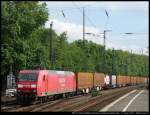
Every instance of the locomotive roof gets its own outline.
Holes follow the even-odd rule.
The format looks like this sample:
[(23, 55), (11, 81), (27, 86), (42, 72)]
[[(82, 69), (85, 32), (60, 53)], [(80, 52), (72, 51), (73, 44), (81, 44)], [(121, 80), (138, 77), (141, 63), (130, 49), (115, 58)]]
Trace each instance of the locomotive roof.
[(39, 73), (39, 70), (21, 70), (20, 73)]
[(50, 70), (21, 70), (20, 73), (39, 73), (41, 71), (46, 71), (50, 74), (60, 74), (64, 75), (73, 74), (73, 72), (69, 71), (64, 71)]
[(64, 75), (73, 74), (73, 72), (69, 71), (62, 71), (52, 70), (48, 70), (48, 73), (51, 74), (60, 74)]

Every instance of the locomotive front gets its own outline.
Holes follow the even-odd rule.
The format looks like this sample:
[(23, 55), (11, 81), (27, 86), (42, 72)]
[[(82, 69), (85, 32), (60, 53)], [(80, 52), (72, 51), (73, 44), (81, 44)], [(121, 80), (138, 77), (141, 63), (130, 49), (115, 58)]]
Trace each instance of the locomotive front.
[(19, 76), (17, 83), (17, 102), (19, 103), (30, 102), (34, 100), (37, 94), (37, 86), (38, 72), (36, 71), (32, 71), (22, 70), (24, 71), (20, 71)]

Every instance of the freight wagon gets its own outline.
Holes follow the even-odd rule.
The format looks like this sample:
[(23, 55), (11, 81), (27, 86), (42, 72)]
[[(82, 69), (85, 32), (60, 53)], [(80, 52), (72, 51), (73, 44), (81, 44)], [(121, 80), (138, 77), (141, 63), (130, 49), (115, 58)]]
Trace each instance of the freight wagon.
[(77, 91), (80, 92), (85, 93), (89, 93), (92, 88), (93, 88), (94, 84), (93, 85), (94, 80), (93, 82), (94, 77), (93, 79), (93, 73), (89, 73), (79, 72), (80, 73), (76, 73), (77, 80), (76, 84), (77, 82)]
[(140, 84), (140, 81), (141, 77), (137, 77), (137, 84)]
[(142, 77), (142, 84), (145, 83), (145, 79), (146, 78)]
[(105, 79), (105, 83), (107, 88), (115, 88), (116, 86), (116, 82), (117, 78), (116, 75), (106, 75)]
[(97, 91), (102, 90), (104, 88), (105, 84), (105, 74), (103, 73), (94, 73), (94, 89), (95, 87)]
[(109, 75), (110, 79), (110, 87), (115, 88), (116, 86), (116, 79), (117, 81), (116, 75)]
[(136, 83), (139, 84), (140, 79), (139, 75), (137, 78), (136, 76)]
[(133, 84), (136, 85), (137, 83), (136, 78), (138, 77), (133, 76)]
[(110, 87), (110, 77), (107, 73), (105, 76), (105, 84), (104, 88), (106, 89)]
[(140, 84), (142, 84), (143, 80), (142, 82), (142, 77), (140, 77)]
[(126, 84), (126, 76), (117, 76), (117, 86), (120, 87), (127, 85)]
[(131, 85), (134, 85), (134, 78), (135, 77), (131, 76)]
[(126, 85), (129, 86), (131, 85), (131, 77), (130, 76), (126, 76)]
[(144, 83), (147, 83), (148, 82), (148, 78), (146, 77), (144, 77)]

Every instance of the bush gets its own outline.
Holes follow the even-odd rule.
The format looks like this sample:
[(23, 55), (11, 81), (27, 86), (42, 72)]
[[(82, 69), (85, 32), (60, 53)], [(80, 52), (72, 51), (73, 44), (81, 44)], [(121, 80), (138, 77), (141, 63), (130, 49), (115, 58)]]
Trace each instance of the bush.
[(92, 97), (97, 96), (98, 96), (99, 93), (98, 92), (96, 89), (92, 89), (91, 93), (92, 95)]

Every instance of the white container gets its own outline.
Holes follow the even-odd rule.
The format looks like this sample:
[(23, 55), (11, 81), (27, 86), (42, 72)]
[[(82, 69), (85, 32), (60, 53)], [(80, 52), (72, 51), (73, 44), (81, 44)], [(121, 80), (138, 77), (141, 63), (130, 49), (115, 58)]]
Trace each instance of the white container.
[(110, 85), (110, 77), (107, 75), (106, 74), (104, 81), (105, 79), (105, 84), (108, 85)]
[(149, 78), (144, 78), (144, 83), (147, 83), (148, 79)]
[(112, 79), (111, 83), (113, 84), (110, 84), (114, 87), (116, 87), (116, 75), (112, 75), (111, 78), (112, 76), (111, 81)]

